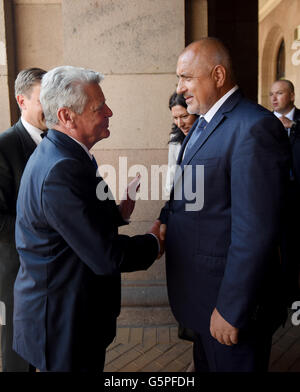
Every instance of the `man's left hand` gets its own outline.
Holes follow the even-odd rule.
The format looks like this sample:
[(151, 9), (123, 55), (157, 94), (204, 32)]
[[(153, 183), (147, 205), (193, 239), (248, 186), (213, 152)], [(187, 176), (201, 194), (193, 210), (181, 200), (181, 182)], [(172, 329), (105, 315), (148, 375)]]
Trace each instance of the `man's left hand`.
[(127, 221), (129, 220), (135, 206), (136, 193), (138, 190), (140, 186), (140, 175), (137, 175), (128, 185), (121, 200), (119, 207), (119, 210), (124, 220)]
[(210, 329), (211, 334), (219, 343), (228, 345), (229, 346), (233, 345), (238, 343), (238, 335), (239, 329), (233, 326), (224, 319), (220, 314), (216, 308), (215, 308), (211, 316)]

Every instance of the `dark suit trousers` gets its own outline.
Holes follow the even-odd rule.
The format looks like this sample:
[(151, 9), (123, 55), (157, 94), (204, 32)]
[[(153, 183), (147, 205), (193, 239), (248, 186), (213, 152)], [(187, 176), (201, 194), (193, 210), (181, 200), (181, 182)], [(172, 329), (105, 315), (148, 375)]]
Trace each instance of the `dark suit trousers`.
[(2, 361), (2, 372), (31, 372), (32, 370), (31, 366), (12, 349), (13, 333), (13, 325), (12, 306), (10, 307), (6, 306), (6, 325), (1, 325), (0, 328), (1, 353)]
[(238, 344), (232, 346), (228, 346), (221, 344), (209, 334), (197, 334), (194, 346), (194, 360), (196, 372), (267, 372), (268, 367), (272, 341), (272, 332), (263, 328), (259, 329), (259, 326), (254, 324), (246, 330), (240, 330)]
[[(103, 372), (105, 363), (106, 347), (101, 348), (103, 349), (98, 350), (97, 354), (97, 358), (93, 361), (91, 357), (89, 362), (86, 358), (82, 358), (82, 362), (79, 362), (73, 365), (72, 369), (68, 372), (75, 373), (99, 373)], [(50, 373), (53, 371), (41, 370), (41, 372), (46, 373)], [(54, 370), (54, 372), (59, 372), (59, 370)]]

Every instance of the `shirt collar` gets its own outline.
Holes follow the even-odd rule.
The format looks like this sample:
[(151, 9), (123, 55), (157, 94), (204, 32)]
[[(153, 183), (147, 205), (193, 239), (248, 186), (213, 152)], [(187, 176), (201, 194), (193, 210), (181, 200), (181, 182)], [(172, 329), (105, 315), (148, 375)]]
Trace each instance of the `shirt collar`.
[(78, 140), (74, 138), (69, 135), (66, 136), (68, 136), (80, 145), (88, 155), (91, 160), (93, 159), (93, 155), (89, 152), (88, 148), (82, 143), (78, 141)]
[(21, 116), (21, 121), (24, 127), (31, 137), (36, 144), (38, 145), (42, 140), (41, 133), (42, 135), (43, 131), (29, 123)]
[[(290, 112), (285, 115), (284, 116), (285, 117), (292, 121), (293, 121), (295, 109), (295, 105)], [(282, 117), (283, 115), (282, 114), (275, 111), (274, 110), (274, 115), (278, 118)]]
[(230, 90), (215, 103), (208, 111), (204, 116), (200, 116), (203, 117), (204, 117), (208, 124), (210, 122), (213, 117), (226, 100), (238, 89), (238, 86), (236, 85)]

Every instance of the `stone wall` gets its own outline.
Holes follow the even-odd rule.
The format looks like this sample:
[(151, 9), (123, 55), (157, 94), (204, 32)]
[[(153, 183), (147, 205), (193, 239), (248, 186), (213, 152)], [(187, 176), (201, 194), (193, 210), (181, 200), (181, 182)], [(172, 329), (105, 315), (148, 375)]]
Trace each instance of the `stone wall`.
[[(150, 182), (151, 165), (160, 165), (167, 164), (168, 139), (172, 121), (168, 107), (169, 96), (175, 90), (177, 81), (175, 74), (177, 58), (185, 45), (185, 0), (13, 0), (9, 2), (12, 13), (12, 20), (2, 26), (12, 26), (11, 43), (15, 65), (12, 72), (13, 78), (9, 83), (5, 53), (5, 45), (9, 38), (0, 29), (0, 61), (0, 81), (3, 95), (1, 111), (7, 115), (1, 118), (1, 129), (7, 128), (12, 121), (11, 113), (17, 110), (13, 99), (14, 111), (9, 106), (9, 88), (13, 88), (13, 81), (17, 73), (22, 69), (34, 66), (49, 69), (62, 64), (86, 67), (103, 73), (105, 77), (102, 86), (107, 102), (114, 114), (110, 122), (111, 137), (94, 145), (93, 152), (100, 166), (111, 165), (116, 173), (117, 186), (113, 187), (118, 200), (134, 170), (133, 165), (140, 165), (139, 170), (143, 176), (144, 185), (148, 185), (148, 195), (151, 199), (151, 189), (159, 186)], [(132, 308), (141, 310), (134, 313), (138, 324), (149, 322), (154, 323), (160, 313), (160, 321), (170, 322), (170, 314), (166, 290), (164, 258), (154, 264), (148, 271), (123, 275), (123, 295), (124, 311), (121, 316), (121, 321), (126, 324), (129, 317), (133, 317)], [(145, 233), (157, 217), (163, 204), (161, 188), (163, 181), (160, 183), (160, 195), (157, 200), (138, 200), (130, 225), (120, 230), (129, 235)], [(128, 176), (124, 167), (119, 168), (120, 156), (131, 171)], [(150, 307), (159, 307), (160, 312), (153, 312)], [(119, 170), (125, 170), (125, 176), (119, 177)], [(0, 18), (4, 20), (4, 13), (0, 9)], [(149, 309), (148, 316), (145, 311), (145, 305)]]
[(0, 3), (0, 98), (1, 102), (0, 129), (5, 129), (10, 126), (13, 118), (13, 111), (15, 108), (13, 87), (15, 66), (13, 46), (13, 25), (12, 27), (13, 14), (11, 4), (6, 0), (1, 0)]
[(294, 36), (294, 32), (297, 26), (300, 26), (300, 0), (283, 0), (274, 2), (274, 6), (268, 14), (264, 14), (260, 19), (259, 28), (259, 102), (263, 105), (271, 109), (269, 101), (269, 93), (270, 87), (276, 76), (276, 57), (282, 38), (285, 43), (286, 62), (285, 67), (286, 73), (285, 78), (290, 80), (294, 83), (296, 92), (296, 106), (300, 107), (300, 41), (296, 42)]

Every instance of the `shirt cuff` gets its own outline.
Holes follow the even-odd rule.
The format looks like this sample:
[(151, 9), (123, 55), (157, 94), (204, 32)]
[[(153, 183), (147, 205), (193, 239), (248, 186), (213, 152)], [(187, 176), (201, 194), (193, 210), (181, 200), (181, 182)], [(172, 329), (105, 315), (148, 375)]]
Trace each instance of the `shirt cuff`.
[(148, 233), (151, 235), (156, 239), (158, 247), (158, 256), (160, 252), (160, 244), (159, 240), (155, 234), (151, 233)]

